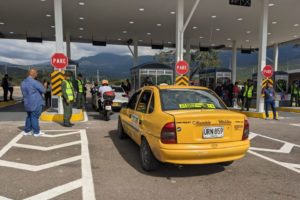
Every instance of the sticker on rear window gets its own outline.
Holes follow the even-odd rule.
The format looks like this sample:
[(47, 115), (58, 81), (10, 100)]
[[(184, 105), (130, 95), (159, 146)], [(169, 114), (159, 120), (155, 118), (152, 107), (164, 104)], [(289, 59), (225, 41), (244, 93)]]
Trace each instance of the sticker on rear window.
[(179, 108), (182, 109), (189, 109), (200, 108), (204, 108), (215, 109), (215, 105), (210, 103), (187, 103), (183, 104), (179, 104)]

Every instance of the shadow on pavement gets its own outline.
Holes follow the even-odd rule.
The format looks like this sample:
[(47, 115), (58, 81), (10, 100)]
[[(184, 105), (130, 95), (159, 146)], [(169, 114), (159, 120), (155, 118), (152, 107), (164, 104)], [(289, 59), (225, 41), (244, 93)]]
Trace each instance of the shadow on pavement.
[(162, 163), (160, 167), (157, 171), (151, 172), (145, 172), (141, 167), (140, 162), (139, 151), (139, 147), (131, 139), (121, 140), (118, 138), (116, 130), (109, 132), (109, 135), (119, 153), (128, 164), (129, 164), (139, 172), (146, 175), (160, 177), (165, 177), (168, 179), (172, 177), (183, 177), (200, 176), (218, 173), (223, 171), (226, 169), (222, 166), (218, 165), (190, 165), (178, 166), (178, 165)]

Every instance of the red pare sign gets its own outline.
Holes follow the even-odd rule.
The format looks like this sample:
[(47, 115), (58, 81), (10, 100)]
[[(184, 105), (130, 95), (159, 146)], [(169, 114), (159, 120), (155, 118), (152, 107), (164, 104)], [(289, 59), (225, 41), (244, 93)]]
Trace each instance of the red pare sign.
[(55, 53), (51, 58), (51, 65), (55, 67), (55, 68), (62, 69), (68, 66), (68, 58), (65, 54), (61, 53)]
[(176, 64), (176, 73), (180, 75), (184, 75), (188, 73), (189, 69), (189, 65), (186, 61), (182, 60), (183, 61), (178, 61)]
[(272, 66), (268, 65), (266, 65), (263, 69), (262, 73), (265, 78), (271, 78), (273, 75), (273, 70)]

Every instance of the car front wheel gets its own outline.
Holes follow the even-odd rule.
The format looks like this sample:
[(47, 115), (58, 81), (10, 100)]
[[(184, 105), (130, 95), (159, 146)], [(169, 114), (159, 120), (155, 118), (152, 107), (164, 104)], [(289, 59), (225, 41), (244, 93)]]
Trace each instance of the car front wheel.
[(159, 162), (155, 157), (152, 152), (150, 147), (146, 139), (144, 138), (143, 138), (141, 143), (140, 150), (140, 155), (142, 168), (146, 171), (152, 171), (156, 170), (159, 166), (160, 163)]

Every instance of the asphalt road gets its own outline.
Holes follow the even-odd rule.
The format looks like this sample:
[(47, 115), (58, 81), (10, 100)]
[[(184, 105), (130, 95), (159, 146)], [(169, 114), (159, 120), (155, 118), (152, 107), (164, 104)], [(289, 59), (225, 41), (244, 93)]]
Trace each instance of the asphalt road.
[(17, 199), (24, 199), (30, 197), (34, 199), (82, 199), (119, 200), (123, 199), (134, 200), (148, 200), (161, 199), (165, 200), (220, 199), (269, 199), (300, 199), (299, 187), (300, 183), (300, 114), (280, 113), (280, 121), (254, 119), (250, 119), (252, 138), (251, 149), (245, 158), (235, 162), (230, 166), (225, 168), (217, 165), (203, 165), (177, 166), (169, 164), (163, 164), (157, 171), (149, 173), (143, 171), (140, 166), (138, 146), (129, 139), (119, 140), (116, 135), (117, 119), (117, 113), (112, 116), (112, 121), (106, 122), (101, 120), (97, 112), (88, 111), (89, 121), (78, 123), (70, 129), (63, 128), (58, 123), (42, 123), (41, 128), (48, 134), (44, 137), (23, 136), (19, 135), (23, 126), (23, 116), (16, 117), (14, 123), (5, 121), (8, 112), (0, 111), (0, 126), (1, 130), (0, 151), (0, 198)]

